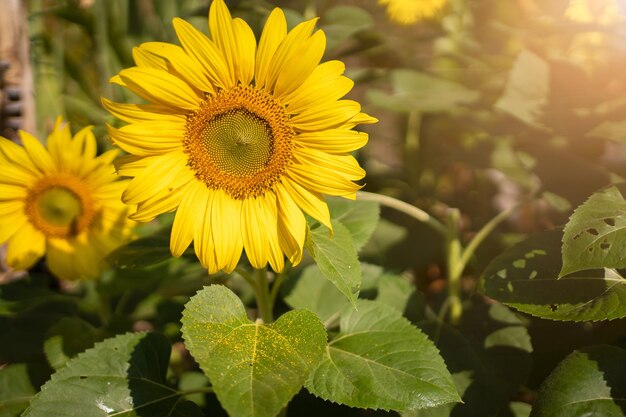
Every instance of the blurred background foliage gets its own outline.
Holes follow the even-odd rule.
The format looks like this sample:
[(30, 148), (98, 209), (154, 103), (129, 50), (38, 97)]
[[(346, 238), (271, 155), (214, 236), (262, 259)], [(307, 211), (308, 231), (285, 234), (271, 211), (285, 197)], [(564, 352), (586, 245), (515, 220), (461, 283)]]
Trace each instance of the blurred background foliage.
[[(520, 202), (526, 202), (480, 249), (461, 280), (467, 313), (457, 328), (430, 329), (460, 387), (471, 369), (481, 369), (475, 398), (489, 396), (495, 381), (507, 381), (496, 396), (511, 406), (481, 401), (456, 407), (457, 415), (499, 416), (525, 416), (539, 385), (562, 358), (577, 347), (593, 343), (625, 345), (626, 321), (592, 324), (558, 323), (512, 313), (502, 305), (497, 308), (473, 293), (482, 270), (497, 255), (530, 233), (564, 225), (573, 209), (595, 191), (626, 176), (626, 0), (449, 0), (432, 18), (410, 24), (395, 23), (375, 0), (283, 0), (279, 1), (227, 0), (233, 14), (245, 19), (258, 34), (273, 6), (284, 8), (291, 26), (302, 20), (316, 16), (328, 39), (325, 60), (340, 59), (346, 63), (348, 76), (357, 82), (349, 97), (357, 100), (381, 122), (367, 128), (371, 142), (357, 155), (367, 171), (365, 190), (395, 196), (442, 218), (448, 207), (460, 209), (462, 237), (467, 240), (492, 217)], [(105, 136), (104, 123), (118, 123), (100, 106), (100, 96), (123, 102), (134, 99), (107, 81), (121, 69), (133, 65), (131, 48), (145, 41), (177, 42), (170, 20), (181, 16), (206, 33), (207, 0), (27, 0), (39, 137), (45, 137), (58, 115), (64, 116), (75, 130), (92, 124), (103, 149), (111, 146)], [(62, 298), (53, 299), (60, 307), (86, 311), (108, 321), (108, 335), (89, 330), (89, 338), (77, 341), (76, 352), (105, 337), (130, 328), (156, 328), (178, 343), (180, 311), (189, 294), (210, 280), (205, 272), (183, 258), (153, 267), (148, 277), (145, 271), (120, 271), (122, 279), (135, 279), (132, 293), (115, 277), (98, 284), (100, 296), (116, 300), (117, 311), (94, 311), (87, 296), (79, 306), (68, 306)], [(438, 311), (447, 293), (441, 235), (397, 212), (383, 210), (381, 222), (360, 257), (396, 273), (409, 273), (420, 293), (421, 310)], [(492, 352), (483, 344), (491, 331), (504, 327), (516, 328), (517, 351)], [(201, 375), (187, 373), (184, 348), (175, 345), (173, 367), (182, 384), (206, 383)], [(4, 342), (1, 356), (12, 362), (25, 362), (30, 351), (10, 352)], [(305, 393), (295, 398), (292, 410), (313, 410)], [(47, 322), (36, 321), (43, 334), (50, 334), (51, 316)], [(450, 411), (438, 411), (418, 416), (449, 415)], [(423, 319), (422, 312), (411, 319), (418, 324)], [(240, 288), (244, 301), (252, 296)], [(36, 311), (36, 300), (25, 308)], [(59, 323), (51, 332), (63, 330)]]

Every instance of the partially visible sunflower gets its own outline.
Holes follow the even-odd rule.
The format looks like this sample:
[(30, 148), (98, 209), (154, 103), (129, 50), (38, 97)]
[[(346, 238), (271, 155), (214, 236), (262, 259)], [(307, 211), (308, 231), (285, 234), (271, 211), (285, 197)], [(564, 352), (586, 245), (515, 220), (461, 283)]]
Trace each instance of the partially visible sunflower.
[(413, 24), (419, 21), (430, 19), (436, 16), (443, 8), (446, 4), (448, 0), (378, 0), (378, 3), (382, 5), (387, 5), (387, 13), (390, 19), (398, 24), (407, 25)]
[(208, 23), (211, 39), (182, 19), (175, 18), (173, 24), (182, 47), (160, 42), (145, 43), (133, 50), (136, 67), (123, 70), (111, 80), (147, 100), (149, 104), (119, 104), (103, 99), (103, 104), (111, 113), (129, 124), (120, 128), (107, 127), (113, 142), (131, 155), (124, 157), (118, 169), (121, 175), (134, 177), (123, 195), (123, 202), (139, 205), (131, 219), (149, 221), (159, 214), (177, 210), (171, 233), (171, 252), (179, 257), (193, 240), (196, 254), (209, 273), (235, 269), (244, 248), (252, 267), (263, 268), (269, 263), (275, 271), (283, 270), (285, 254), (294, 265), (301, 260), (307, 226), (303, 211), (330, 228), (330, 215), (322, 194), (354, 198), (360, 186), (352, 182), (364, 177), (365, 172), (349, 153), (363, 146), (368, 135), (351, 130), (356, 124), (376, 122), (374, 118), (362, 113), (358, 102), (339, 99), (351, 90), (353, 82), (342, 75), (346, 66), (337, 60), (319, 64), (325, 48), (325, 34), (314, 30), (316, 19), (303, 22), (288, 33), (284, 14), (278, 7), (269, 15), (258, 44), (250, 27), (241, 19), (233, 19), (223, 0), (215, 0), (210, 7)]
[(8, 242), (7, 263), (15, 269), (28, 269), (45, 254), (48, 269), (61, 279), (70, 280), (95, 278), (99, 275), (102, 259), (114, 249), (130, 238), (133, 222), (127, 219), (127, 207), (119, 200), (128, 180), (118, 181), (112, 161), (119, 151), (113, 150), (96, 157), (96, 141), (90, 128), (83, 129), (72, 138), (69, 126), (58, 119), (45, 147), (33, 136), (23, 131), (19, 132), (23, 147), (0, 136), (0, 244)]

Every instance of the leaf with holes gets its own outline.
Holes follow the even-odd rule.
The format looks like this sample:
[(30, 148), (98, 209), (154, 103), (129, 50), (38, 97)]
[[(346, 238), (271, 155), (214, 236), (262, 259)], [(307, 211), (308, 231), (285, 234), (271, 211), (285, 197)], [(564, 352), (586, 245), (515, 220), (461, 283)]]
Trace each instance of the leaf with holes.
[(582, 270), (600, 268), (626, 268), (626, 202), (621, 191), (625, 188), (623, 184), (621, 187), (613, 186), (594, 194), (584, 203), (575, 210), (564, 229), (562, 252), (563, 264), (559, 276)]
[(511, 249), (495, 258), (486, 268), (481, 280), (481, 291), (488, 296), (519, 310), (539, 317), (556, 320), (587, 321), (610, 320), (626, 316), (626, 280), (612, 269), (577, 272), (557, 279), (561, 264), (560, 250), (562, 233), (559, 229), (535, 235)]
[(306, 387), (311, 393), (326, 400), (354, 407), (380, 409), (406, 410), (431, 407), (460, 400), (450, 375), (436, 347), (422, 332), (410, 323), (394, 308), (374, 301), (358, 300), (356, 311), (348, 306), (342, 311), (339, 334), (329, 343), (323, 360), (307, 380)]
[(185, 306), (182, 331), (186, 346), (210, 380), (219, 401), (230, 415), (241, 417), (274, 417), (301, 388), (309, 373), (321, 360), (326, 341), (326, 331), (316, 315), (306, 310), (294, 310), (283, 315), (274, 323), (267, 325), (258, 322), (254, 323), (248, 320), (245, 308), (240, 299), (226, 287), (215, 285), (200, 290)]
[(170, 344), (163, 336), (153, 333), (128, 333), (103, 341), (72, 359), (62, 368), (53, 375), (31, 402), (23, 417), (48, 417), (53, 415), (61, 417), (105, 416), (114, 414), (118, 415), (164, 417), (174, 416), (201, 417), (202, 413), (198, 407), (187, 401), (182, 401), (179, 392), (166, 385), (165, 381), (170, 355)]
[(599, 345), (586, 347), (569, 355), (557, 366), (543, 383), (540, 388), (538, 397), (531, 413), (531, 417), (608, 416), (615, 417), (626, 417), (626, 350), (613, 346)]

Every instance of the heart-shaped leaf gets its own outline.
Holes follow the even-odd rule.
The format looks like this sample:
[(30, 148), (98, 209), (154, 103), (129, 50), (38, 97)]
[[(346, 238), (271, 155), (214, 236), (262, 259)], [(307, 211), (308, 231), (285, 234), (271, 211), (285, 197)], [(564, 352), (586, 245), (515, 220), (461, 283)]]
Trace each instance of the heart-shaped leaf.
[(32, 401), (23, 417), (47, 417), (51, 416), (68, 417), (101, 416), (118, 415), (163, 417), (176, 416), (201, 417), (202, 413), (198, 407), (187, 401), (182, 401), (179, 393), (165, 384), (165, 378), (170, 356), (170, 344), (163, 336), (153, 333), (128, 333), (103, 341), (71, 360), (51, 377)]
[(224, 286), (212, 285), (198, 292), (187, 304), (183, 313), (182, 331), (186, 346), (211, 381), (214, 391), (223, 407), (231, 416), (244, 417), (274, 417), (301, 388), (309, 373), (321, 360), (326, 341), (326, 332), (320, 320), (308, 310), (294, 310), (283, 315), (275, 322), (269, 325), (248, 320), (244, 306), (238, 297)]
[(585, 416), (601, 416), (622, 417), (626, 416), (626, 350), (614, 346), (601, 345), (586, 347), (567, 356), (551, 373), (541, 386), (537, 400), (532, 410), (531, 417), (562, 417)]
[(313, 394), (327, 400), (354, 407), (381, 409), (405, 410), (431, 407), (460, 400), (450, 375), (436, 347), (424, 334), (405, 319), (395, 308), (374, 301), (358, 300), (356, 311), (348, 306), (342, 312), (339, 335), (329, 343), (323, 360), (307, 380), (306, 387)]
[(327, 200), (332, 219), (336, 220), (343, 224), (348, 230), (352, 236), (355, 249), (358, 251), (367, 243), (374, 231), (378, 223), (380, 212), (380, 208), (378, 203), (373, 201), (360, 201), (362, 200), (353, 201), (337, 197), (329, 197)]
[(583, 270), (601, 268), (626, 268), (626, 201), (619, 189), (615, 185), (596, 193), (576, 209), (564, 229), (562, 250), (563, 264), (559, 276)]

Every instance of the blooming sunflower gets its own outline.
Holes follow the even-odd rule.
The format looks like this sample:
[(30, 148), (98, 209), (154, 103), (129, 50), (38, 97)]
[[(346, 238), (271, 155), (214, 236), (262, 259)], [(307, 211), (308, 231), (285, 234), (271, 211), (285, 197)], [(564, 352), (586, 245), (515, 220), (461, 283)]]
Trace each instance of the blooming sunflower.
[(301, 23), (288, 33), (284, 13), (278, 8), (273, 10), (265, 25), (258, 44), (250, 27), (242, 19), (232, 18), (223, 0), (214, 0), (210, 7), (208, 23), (211, 39), (183, 20), (175, 18), (173, 24), (182, 47), (160, 42), (146, 42), (133, 50), (136, 66), (122, 71), (111, 80), (150, 102), (146, 104), (121, 104), (103, 100), (104, 106), (115, 116), (129, 123), (119, 129), (108, 126), (111, 141), (127, 152), (118, 170), (121, 175), (134, 177), (123, 194), (123, 202), (139, 205), (131, 219), (149, 221), (160, 213), (176, 211), (171, 233), (171, 253), (179, 257), (193, 241), (196, 254), (209, 273), (234, 270), (244, 249), (253, 268), (264, 268), (268, 263), (276, 271), (283, 270), (285, 254), (294, 265), (300, 261), (307, 227), (303, 211), (330, 228), (329, 211), (322, 194), (354, 198), (360, 186), (352, 182), (363, 178), (364, 171), (349, 153), (363, 146), (368, 135), (351, 130), (356, 124), (376, 122), (374, 118), (362, 113), (358, 102), (339, 99), (351, 90), (353, 82), (342, 75), (345, 68), (339, 60), (320, 63), (325, 47), (325, 34), (314, 30), (316, 19)]
[(433, 18), (437, 15), (447, 2), (447, 0), (378, 0), (378, 3), (382, 5), (387, 5), (387, 13), (390, 19), (395, 22), (404, 25), (409, 25), (419, 21)]
[(7, 263), (15, 269), (28, 269), (45, 254), (48, 269), (59, 278), (69, 280), (94, 278), (98, 276), (102, 259), (112, 250), (130, 238), (132, 221), (126, 219), (128, 208), (119, 200), (128, 180), (120, 181), (111, 162), (119, 151), (113, 150), (96, 157), (96, 141), (90, 127), (83, 129), (72, 138), (69, 126), (58, 119), (45, 147), (34, 137), (23, 131), (19, 132), (23, 147), (0, 136), (0, 243), (8, 242)]

